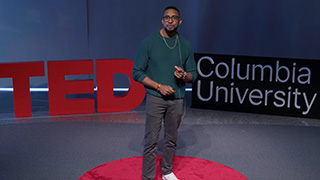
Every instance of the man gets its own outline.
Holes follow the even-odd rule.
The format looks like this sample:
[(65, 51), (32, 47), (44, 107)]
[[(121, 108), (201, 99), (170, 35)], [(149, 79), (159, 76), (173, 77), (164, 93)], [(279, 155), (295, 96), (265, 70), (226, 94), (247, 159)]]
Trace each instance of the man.
[(172, 167), (173, 157), (175, 152), (177, 139), (177, 131), (181, 121), (183, 112), (183, 100), (185, 92), (185, 86), (186, 82), (191, 82), (195, 80), (197, 75), (193, 52), (190, 43), (182, 36), (177, 31), (178, 27), (182, 22), (179, 11), (176, 7), (170, 6), (165, 8), (162, 20), (163, 28), (149, 35), (142, 43), (138, 51), (135, 63), (133, 69), (133, 76), (134, 80), (141, 82), (145, 87), (147, 93), (146, 104), (146, 110), (145, 141), (143, 157), (143, 168), (142, 172), (143, 180), (153, 180), (155, 175), (157, 144), (163, 120), (165, 131), (164, 135), (165, 141), (161, 162), (162, 179), (167, 180), (178, 180), (172, 171)]

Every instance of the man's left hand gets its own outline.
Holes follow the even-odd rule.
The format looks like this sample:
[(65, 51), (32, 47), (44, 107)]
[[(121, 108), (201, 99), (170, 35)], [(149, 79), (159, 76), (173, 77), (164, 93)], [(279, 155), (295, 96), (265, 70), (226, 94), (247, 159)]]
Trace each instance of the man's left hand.
[(175, 77), (179, 79), (181, 79), (183, 76), (185, 71), (180, 67), (179, 66), (175, 66), (175, 70), (176, 69), (174, 73)]

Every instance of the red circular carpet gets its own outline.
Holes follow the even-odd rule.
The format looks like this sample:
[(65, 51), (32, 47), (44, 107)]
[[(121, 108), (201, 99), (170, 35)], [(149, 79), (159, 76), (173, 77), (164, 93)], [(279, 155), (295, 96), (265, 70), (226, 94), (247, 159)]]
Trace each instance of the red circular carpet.
[[(221, 164), (202, 159), (190, 157), (179, 156), (175, 156), (173, 163), (173, 171), (180, 180), (247, 180), (247, 178), (240, 173), (233, 169)], [(142, 156), (122, 159), (103, 164), (87, 172), (80, 177), (79, 180), (141, 180), (142, 178), (141, 167), (142, 169)], [(162, 180), (161, 175), (160, 166), (160, 162), (161, 156), (157, 156), (156, 171), (156, 176), (155, 180)]]

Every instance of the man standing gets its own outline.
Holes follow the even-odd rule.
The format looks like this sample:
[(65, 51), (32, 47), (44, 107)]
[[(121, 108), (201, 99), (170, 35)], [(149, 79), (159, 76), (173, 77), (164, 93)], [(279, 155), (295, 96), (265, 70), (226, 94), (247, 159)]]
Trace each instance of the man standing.
[(162, 179), (167, 180), (178, 180), (172, 171), (172, 165), (174, 154), (176, 149), (177, 135), (177, 131), (181, 121), (183, 112), (183, 100), (185, 92), (185, 86), (186, 82), (193, 82), (197, 77), (193, 51), (190, 43), (182, 36), (177, 31), (178, 27), (182, 22), (179, 10), (173, 6), (165, 8), (162, 20), (163, 28), (149, 35), (142, 43), (138, 51), (135, 63), (133, 69), (133, 79), (142, 83), (145, 87), (147, 93), (146, 106), (146, 116), (145, 135), (144, 140), (145, 140), (143, 156), (143, 168), (142, 172), (143, 180), (153, 180), (155, 175), (157, 146), (159, 135), (163, 120), (164, 126), (164, 134), (165, 142), (161, 162)]

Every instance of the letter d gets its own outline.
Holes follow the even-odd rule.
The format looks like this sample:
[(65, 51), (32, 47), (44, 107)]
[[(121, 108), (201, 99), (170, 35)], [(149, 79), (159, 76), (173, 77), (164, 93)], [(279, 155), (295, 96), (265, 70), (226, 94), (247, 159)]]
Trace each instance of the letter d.
[[(102, 59), (96, 60), (96, 64), (97, 96), (97, 113), (112, 112), (116, 112), (129, 111), (135, 108), (140, 105), (143, 100), (145, 96), (145, 91), (143, 85), (137, 82), (132, 79), (132, 70), (134, 62), (128, 59)], [(129, 78), (130, 86), (128, 92), (121, 96), (113, 96), (113, 74), (120, 74), (118, 73), (125, 74)]]

